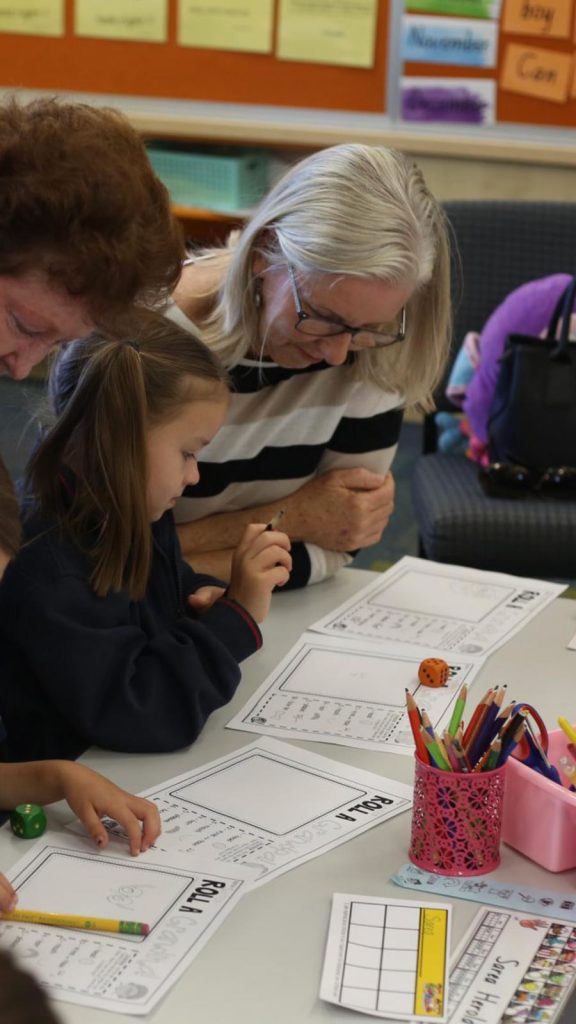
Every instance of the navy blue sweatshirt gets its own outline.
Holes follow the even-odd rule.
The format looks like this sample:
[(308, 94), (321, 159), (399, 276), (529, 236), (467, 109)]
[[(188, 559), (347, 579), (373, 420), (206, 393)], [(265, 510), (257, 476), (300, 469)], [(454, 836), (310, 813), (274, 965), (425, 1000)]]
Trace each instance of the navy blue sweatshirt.
[(82, 553), (46, 525), (32, 522), (27, 531), (34, 537), (8, 567), (0, 588), (0, 707), (8, 737), (4, 747), (6, 759), (16, 761), (49, 758), (75, 758), (91, 745), (127, 752), (165, 752), (188, 746), (197, 737), (210, 713), (230, 700), (240, 680), (239, 662), (261, 647), (261, 631), (246, 610), (224, 596), (206, 612), (197, 616), (186, 604), (186, 596), (204, 585), (222, 585), (220, 581), (194, 573), (182, 559), (171, 511), (153, 525), (154, 547), (149, 585), (144, 600), (134, 601), (123, 591), (99, 598), (90, 587), (90, 566)]

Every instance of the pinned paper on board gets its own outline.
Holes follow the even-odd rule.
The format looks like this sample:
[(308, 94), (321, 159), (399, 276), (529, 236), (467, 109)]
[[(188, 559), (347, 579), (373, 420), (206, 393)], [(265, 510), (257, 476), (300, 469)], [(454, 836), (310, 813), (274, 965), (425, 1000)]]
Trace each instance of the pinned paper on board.
[(431, 1020), (439, 1023), (447, 1020), (448, 990), (448, 957), (450, 946), (450, 930), (451, 908), (448, 904), (432, 904), (365, 896), (334, 894), (320, 993), (321, 999), (375, 1016), (414, 1021)]
[(0, 9), (0, 33), (8, 33), (54, 37), (64, 36), (65, 24), (65, 0), (34, 0), (24, 3), (14, 1), (10, 3), (3, 3)]
[(429, 77), (404, 77), (401, 81), (401, 118), (408, 122), (458, 124), (473, 126), (491, 125), (495, 122), (496, 82), (486, 79), (473, 79)]
[(502, 22), (502, 31), (510, 33), (562, 39), (570, 38), (573, 15), (574, 0), (505, 0)]
[(505, 50), (503, 67), (499, 86), (504, 90), (556, 103), (565, 103), (568, 99), (574, 63), (572, 56), (558, 51), (534, 46), (509, 43)]
[(168, 13), (167, 0), (75, 0), (75, 32), (77, 36), (137, 42), (141, 41), (163, 43), (167, 42), (167, 27)]
[(402, 60), (415, 62), (490, 68), (495, 67), (497, 44), (497, 23), (470, 19), (438, 18), (416, 15), (408, 15), (403, 18), (402, 29)]
[(482, 19), (497, 19), (500, 12), (501, 0), (405, 0), (405, 7), (406, 11), (440, 15), (451, 17), (464, 17)]
[(283, 60), (300, 61), (365, 68), (372, 68), (374, 61), (376, 24), (378, 11), (378, 0), (355, 0), (354, 4), (346, 0), (281, 0), (279, 11), (277, 57)]
[(268, 53), (272, 52), (273, 18), (274, 9), (273, 0), (205, 0), (200, 4), (195, 0), (179, 0), (177, 39), (179, 45), (201, 48), (259, 53)]

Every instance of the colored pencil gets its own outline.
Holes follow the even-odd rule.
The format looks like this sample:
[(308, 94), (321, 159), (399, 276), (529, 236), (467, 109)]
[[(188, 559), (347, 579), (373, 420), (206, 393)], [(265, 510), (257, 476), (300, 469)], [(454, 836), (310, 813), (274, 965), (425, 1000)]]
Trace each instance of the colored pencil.
[(443, 732), (442, 737), (443, 747), (446, 753), (451, 769), (456, 772), (460, 771), (460, 767), (456, 753), (454, 749), (452, 739), (447, 729)]
[(440, 752), (444, 760), (449, 763), (448, 754), (441, 738), (437, 735), (427, 712), (423, 708), (422, 713), (422, 725), (426, 732), (438, 746)]
[(463, 684), (458, 695), (448, 728), (448, 732), (451, 738), (455, 736), (462, 719), (467, 698), (467, 685)]
[(278, 527), (285, 514), (286, 509), (280, 509), (271, 519), (266, 526), (266, 531), (272, 531), (278, 529)]
[(492, 742), (484, 770), (489, 771), (496, 768), (501, 751), (501, 741), (498, 737)]
[(416, 748), (417, 754), (424, 763), (430, 763), (430, 759), (425, 745), (422, 739), (420, 732), (421, 717), (419, 709), (410, 691), (406, 688), (405, 692), (406, 696), (407, 712)]
[(480, 720), (484, 713), (487, 703), (491, 702), (491, 698), (493, 691), (491, 687), (477, 705), (465, 730), (463, 740), (463, 746), (467, 752), (470, 743), (477, 729)]
[(434, 766), (442, 770), (449, 771), (451, 770), (450, 764), (443, 754), (439, 747), (437, 740), (433, 739), (432, 738), (423, 726), (421, 726), (421, 735), (430, 756), (431, 761)]
[(471, 767), (466, 755), (459, 736), (455, 736), (452, 741), (453, 748), (456, 754), (459, 763), (460, 771), (465, 772), (469, 772)]
[(526, 730), (526, 725), (525, 721), (522, 721), (515, 730), (506, 747), (503, 744), (496, 767), (500, 767), (507, 759), (521, 740), (523, 737)]
[(0, 922), (4, 920), (13, 922), (28, 923), (84, 930), (92, 930), (137, 935), (148, 935), (150, 931), (150, 925), (139, 922), (125, 921), (105, 918), (84, 916), (72, 914), (56, 913), (32, 910), (17, 909), (0, 915)]
[(495, 734), (495, 724), (498, 713), (500, 711), (504, 694), (504, 688), (494, 691), (492, 702), (487, 707), (480, 723), (468, 748), (469, 759), (473, 765), (480, 760), (485, 752), (489, 749), (490, 744)]

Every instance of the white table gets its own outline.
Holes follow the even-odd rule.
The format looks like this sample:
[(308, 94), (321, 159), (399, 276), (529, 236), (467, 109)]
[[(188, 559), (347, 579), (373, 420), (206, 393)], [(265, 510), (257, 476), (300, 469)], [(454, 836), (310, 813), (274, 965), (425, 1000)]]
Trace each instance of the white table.
[[(156, 1024), (298, 1024), (309, 1021), (358, 1024), (371, 1018), (319, 1001), (318, 992), (332, 892), (343, 892), (411, 898), (418, 895), (392, 885), (387, 879), (407, 858), (411, 817), (407, 812), (258, 889), (244, 898), (150, 1018)], [(255, 735), (225, 729), (226, 724), (306, 627), (374, 579), (372, 572), (344, 569), (331, 581), (297, 592), (274, 595), (273, 609), (264, 627), (264, 648), (243, 666), (243, 680), (232, 703), (212, 715), (199, 739), (188, 751), (165, 755), (123, 755), (94, 749), (83, 760), (135, 793), (254, 741)], [(566, 650), (566, 644), (576, 631), (576, 601), (558, 600), (490, 659), (474, 684), (472, 700), (489, 686), (508, 683), (509, 696), (536, 704), (548, 725), (554, 726), (558, 714), (576, 716), (576, 652)], [(412, 758), (333, 745), (301, 743), (320, 754), (409, 783), (413, 775)], [(503, 845), (498, 879), (575, 893), (576, 871), (552, 875)], [(64, 1022), (74, 1024), (126, 1024), (128, 1017), (61, 1003), (55, 1004)], [(0, 831), (0, 870), (6, 870), (23, 853), (23, 845), (5, 828)], [(477, 911), (479, 905), (461, 900), (454, 902), (453, 942), (457, 942)], [(576, 1020), (576, 996), (562, 1015), (566, 1023)], [(67, 820), (60, 808), (50, 812), (56, 821)]]

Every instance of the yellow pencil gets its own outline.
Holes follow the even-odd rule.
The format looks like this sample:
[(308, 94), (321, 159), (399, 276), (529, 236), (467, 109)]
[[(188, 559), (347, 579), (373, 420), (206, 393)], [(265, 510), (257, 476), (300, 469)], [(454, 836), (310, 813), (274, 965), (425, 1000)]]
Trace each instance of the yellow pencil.
[(13, 922), (28, 923), (84, 930), (93, 930), (145, 936), (150, 933), (150, 926), (144, 923), (95, 917), (84, 917), (80, 915), (27, 910), (22, 909), (0, 914), (0, 922), (4, 920)]
[(572, 743), (576, 743), (576, 731), (574, 728), (565, 717), (558, 717), (558, 723), (561, 728)]

